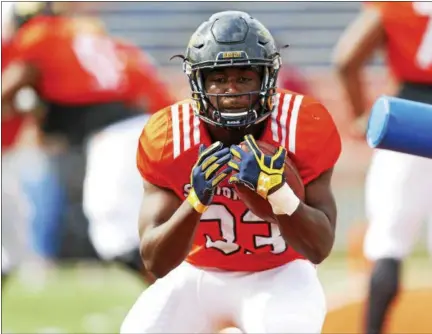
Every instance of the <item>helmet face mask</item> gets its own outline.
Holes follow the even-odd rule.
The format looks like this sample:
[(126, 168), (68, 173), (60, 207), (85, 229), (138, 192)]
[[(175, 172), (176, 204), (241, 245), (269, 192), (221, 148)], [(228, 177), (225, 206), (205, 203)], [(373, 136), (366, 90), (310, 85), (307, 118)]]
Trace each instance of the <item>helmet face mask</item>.
[[(215, 14), (207, 21), (202, 24), (193, 35), (187, 48), (183, 66), (184, 71), (188, 76), (192, 92), (192, 97), (195, 102), (195, 114), (209, 124), (226, 128), (242, 128), (258, 123), (268, 117), (274, 109), (274, 101), (276, 93), (276, 85), (279, 68), (281, 67), (281, 59), (272, 36), (262, 24), (245, 13), (228, 11)], [(259, 90), (237, 93), (225, 93), (213, 94), (206, 91), (205, 86), (205, 74), (209, 69), (244, 68), (250, 67), (258, 70), (261, 76), (261, 84)], [(249, 100), (249, 107), (236, 110), (228, 110), (220, 108), (219, 102), (221, 98), (247, 96)]]

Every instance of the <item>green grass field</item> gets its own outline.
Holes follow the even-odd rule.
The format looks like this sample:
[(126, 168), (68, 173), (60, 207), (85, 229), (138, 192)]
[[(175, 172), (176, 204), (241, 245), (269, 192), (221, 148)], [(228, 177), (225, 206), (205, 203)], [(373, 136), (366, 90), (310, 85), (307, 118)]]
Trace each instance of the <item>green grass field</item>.
[(21, 280), (16, 274), (8, 283), (3, 290), (2, 301), (2, 333), (117, 333), (123, 318), (132, 304), (143, 288), (142, 282), (127, 272), (116, 267), (102, 267), (96, 263), (91, 265), (63, 267), (49, 273), (43, 286), (31, 283), (31, 276)]
[[(89, 263), (55, 269), (47, 274), (44, 285), (37, 284), (38, 279), (36, 273), (29, 273), (12, 277), (3, 290), (2, 297), (2, 333), (114, 333), (118, 332), (121, 321), (143, 288), (141, 281), (126, 271), (116, 266), (104, 267), (99, 264)], [(330, 309), (343, 301), (338, 296), (352, 297), (353, 300), (358, 299), (361, 286), (352, 280), (365, 281), (365, 276), (348, 274), (346, 259), (343, 255), (335, 254), (318, 269), (328, 297)], [(405, 275), (409, 285), (413, 286), (431, 284), (432, 271), (430, 259), (424, 256), (416, 256), (409, 259), (405, 268)], [(352, 290), (352, 286), (358, 286), (357, 292)]]

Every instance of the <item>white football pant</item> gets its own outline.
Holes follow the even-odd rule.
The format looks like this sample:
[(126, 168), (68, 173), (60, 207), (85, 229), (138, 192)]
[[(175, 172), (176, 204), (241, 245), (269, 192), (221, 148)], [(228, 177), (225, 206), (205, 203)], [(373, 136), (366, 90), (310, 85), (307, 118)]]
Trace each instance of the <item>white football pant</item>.
[(373, 157), (366, 181), (366, 208), (369, 225), (366, 235), (364, 245), (365, 256), (372, 261), (384, 258), (402, 259), (409, 254), (418, 237), (423, 222), (429, 221), (427, 236), (429, 248), (432, 251), (432, 159), (428, 159), (406, 154), (382, 150), (377, 150)]

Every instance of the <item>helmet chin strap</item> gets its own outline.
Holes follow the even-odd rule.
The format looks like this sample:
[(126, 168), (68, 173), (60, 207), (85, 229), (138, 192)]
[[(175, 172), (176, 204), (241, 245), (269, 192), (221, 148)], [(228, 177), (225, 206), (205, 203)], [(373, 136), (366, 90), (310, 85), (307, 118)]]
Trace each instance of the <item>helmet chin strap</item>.
[[(222, 117), (229, 118), (234, 118), (243, 117), (248, 115), (250, 111), (242, 111), (240, 112), (220, 112), (220, 114)], [(256, 113), (253, 109), (252, 112)]]
[(238, 119), (245, 121), (245, 123), (253, 122), (253, 121), (258, 119), (258, 112), (254, 109), (250, 109), (250, 110), (235, 112), (224, 112), (217, 110), (213, 110), (212, 114), (212, 118), (215, 122), (222, 123), (227, 123), (228, 126), (230, 121), (231, 119), (234, 124), (235, 120), (240, 120)]

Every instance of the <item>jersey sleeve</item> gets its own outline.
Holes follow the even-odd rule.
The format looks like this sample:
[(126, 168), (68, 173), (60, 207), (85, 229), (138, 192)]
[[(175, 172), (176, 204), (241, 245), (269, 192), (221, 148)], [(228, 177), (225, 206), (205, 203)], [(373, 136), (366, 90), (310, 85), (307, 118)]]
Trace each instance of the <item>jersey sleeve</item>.
[(325, 107), (319, 102), (313, 100), (308, 102), (300, 108), (298, 116), (296, 132), (296, 141), (294, 161), (305, 184), (309, 183), (320, 176), (324, 172), (334, 167), (341, 153), (341, 138), (332, 117)]
[(169, 163), (166, 158), (166, 149), (169, 132), (168, 125), (170, 124), (169, 119), (169, 114), (166, 110), (162, 110), (151, 116), (148, 122), (145, 126), (140, 136), (137, 151), (137, 167), (142, 177), (147, 181), (157, 186), (165, 188), (169, 187), (168, 177), (169, 169)]

